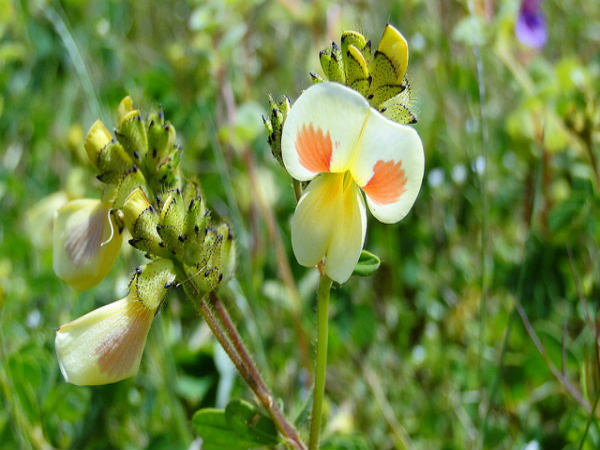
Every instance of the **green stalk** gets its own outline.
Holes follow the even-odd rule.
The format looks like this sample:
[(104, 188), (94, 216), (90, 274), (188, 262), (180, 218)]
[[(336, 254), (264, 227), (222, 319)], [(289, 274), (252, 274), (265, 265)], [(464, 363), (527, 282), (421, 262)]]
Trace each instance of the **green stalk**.
[(322, 408), (324, 394), (327, 360), (328, 330), (328, 307), (332, 280), (325, 274), (321, 273), (317, 299), (318, 317), (317, 356), (315, 375), (315, 382), (312, 413), (309, 442), (309, 450), (316, 450), (319, 445), (319, 438), (321, 426)]

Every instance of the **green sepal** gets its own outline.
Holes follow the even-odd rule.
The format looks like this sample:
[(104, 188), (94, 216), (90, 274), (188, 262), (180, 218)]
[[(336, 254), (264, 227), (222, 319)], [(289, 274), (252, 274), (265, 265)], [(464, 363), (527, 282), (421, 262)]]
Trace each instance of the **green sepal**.
[(397, 84), (397, 72), (391, 60), (383, 52), (376, 51), (369, 65), (369, 70), (372, 77), (372, 84), (371, 89), (374, 90), (383, 85), (392, 85)]
[(109, 184), (117, 183), (129, 169), (135, 165), (132, 159), (125, 151), (121, 144), (115, 140), (111, 140), (98, 154), (95, 166), (98, 168), (99, 174), (97, 178), (104, 183)]
[(386, 107), (385, 104), (380, 107), (379, 111), (386, 117), (396, 122), (403, 124), (413, 124), (417, 123), (417, 118), (405, 105), (401, 104), (391, 104)]
[(313, 72), (310, 72), (309, 75), (313, 84), (317, 84), (325, 81), (322, 77), (317, 74)]
[(400, 85), (386, 84), (387, 85), (382, 85), (375, 89), (370, 89), (370, 93), (366, 96), (372, 106), (376, 107), (382, 103), (394, 97), (403, 91), (407, 87), (401, 83)]
[(141, 164), (146, 154), (148, 147), (148, 143), (146, 131), (146, 125), (141, 116), (139, 110), (132, 110), (125, 114), (121, 121), (119, 129), (115, 131), (115, 135), (126, 151), (132, 158), (136, 164)]
[(417, 122), (417, 119), (413, 112), (408, 107), (411, 101), (411, 90), (407, 79), (405, 77), (401, 86), (406, 86), (400, 93), (378, 105), (377, 108), (385, 117), (402, 124), (413, 124)]
[(379, 257), (372, 253), (365, 250), (362, 250), (357, 264), (353, 271), (353, 275), (362, 276), (369, 276), (376, 272), (379, 267), (381, 262)]
[(157, 310), (165, 296), (168, 288), (174, 283), (176, 277), (174, 265), (170, 260), (162, 258), (145, 265), (138, 267), (134, 276), (131, 282), (131, 288), (134, 292), (136, 296), (146, 307), (155, 311)]

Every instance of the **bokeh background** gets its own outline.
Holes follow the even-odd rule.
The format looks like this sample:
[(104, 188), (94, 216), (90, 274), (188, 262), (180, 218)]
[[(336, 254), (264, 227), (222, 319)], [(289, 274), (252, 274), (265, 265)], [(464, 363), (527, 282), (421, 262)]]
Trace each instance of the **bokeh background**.
[[(376, 43), (388, 21), (407, 37), (411, 54), (408, 73), (414, 92), (413, 104), (426, 153), (426, 171), (422, 190), (410, 215), (391, 227), (370, 219), (366, 248), (382, 257), (381, 269), (371, 278), (354, 279), (333, 289), (324, 448), (578, 448), (589, 424), (583, 448), (600, 447), (600, 426), (590, 412), (600, 392), (596, 315), (600, 290), (598, 133), (600, 121), (600, 1), (542, 1), (549, 37), (545, 46), (534, 50), (517, 41), (514, 30), (519, 1), (361, 1), (339, 2), (290, 0), (166, 1), (0, 1), (0, 448), (120, 448), (185, 449), (197, 444), (190, 417), (199, 407), (224, 406), (230, 398), (252, 398), (250, 393), (216, 345), (208, 329), (176, 290), (152, 327), (138, 376), (110, 386), (78, 387), (63, 382), (53, 350), (54, 331), (61, 324), (124, 295), (134, 268), (143, 259), (134, 249), (124, 248), (108, 279), (79, 295), (53, 274), (51, 244), (53, 212), (69, 198), (98, 196), (98, 185), (85, 159), (82, 142), (89, 126), (99, 116), (112, 129), (119, 100), (128, 93), (145, 112), (163, 106), (184, 150), (183, 173), (200, 178), (211, 209), (234, 224), (240, 250), (237, 278), (221, 292), (266, 379), (291, 421), (301, 412), (309, 394), (314, 353), (316, 272), (297, 265), (290, 250), (289, 221), (295, 205), (290, 179), (271, 156), (260, 116), (268, 113), (267, 95), (295, 97), (310, 84), (309, 71), (321, 72), (317, 54), (346, 29), (355, 29)], [(308, 431), (300, 414), (299, 429)]]

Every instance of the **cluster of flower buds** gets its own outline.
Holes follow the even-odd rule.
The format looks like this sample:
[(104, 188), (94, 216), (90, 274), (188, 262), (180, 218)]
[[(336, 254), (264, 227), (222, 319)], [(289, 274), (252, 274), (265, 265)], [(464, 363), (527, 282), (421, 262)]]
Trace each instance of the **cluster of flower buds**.
[[(357, 91), (366, 98), (371, 106), (393, 121), (404, 124), (413, 124), (417, 122), (416, 115), (410, 110), (411, 90), (406, 75), (408, 60), (408, 46), (406, 40), (396, 28), (388, 24), (376, 49), (373, 53), (371, 41), (366, 39), (362, 34), (354, 31), (344, 31), (341, 36), (341, 46), (333, 41), (330, 47), (321, 51), (319, 57), (325, 79), (311, 71), (310, 76), (314, 83), (330, 81), (346, 85)], [(291, 105), (288, 97), (278, 103), (269, 98), (271, 113), (269, 118), (263, 117), (263, 121), (268, 133), (268, 142), (276, 159), (281, 162), (281, 131)]]
[(57, 332), (56, 348), (62, 373), (67, 381), (77, 384), (103, 384), (120, 380), (136, 373), (151, 322), (165, 297), (166, 289), (175, 284), (191, 284), (196, 295), (202, 295), (216, 289), (234, 275), (236, 256), (235, 243), (229, 224), (214, 224), (203, 200), (198, 183), (194, 181), (182, 182), (178, 169), (182, 151), (176, 144), (176, 129), (165, 119), (162, 110), (144, 119), (139, 110), (135, 109), (130, 98), (126, 96), (118, 107), (118, 125), (113, 136), (99, 119), (91, 126), (84, 144), (89, 159), (104, 187), (102, 199), (81, 199), (70, 202), (57, 211), (54, 228), (54, 269), (59, 276), (78, 290), (85, 290), (99, 283), (110, 270), (119, 253), (124, 228), (131, 234), (130, 244), (144, 253), (151, 263), (136, 270), (127, 297), (100, 308), (61, 327)]

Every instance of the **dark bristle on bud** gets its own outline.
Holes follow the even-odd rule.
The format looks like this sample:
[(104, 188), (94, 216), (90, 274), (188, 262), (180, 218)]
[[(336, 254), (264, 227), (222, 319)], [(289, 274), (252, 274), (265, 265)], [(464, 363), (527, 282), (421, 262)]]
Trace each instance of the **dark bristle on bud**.
[(178, 187), (176, 190), (177, 195), (180, 195), (181, 193), (180, 189)]
[(219, 278), (218, 281), (221, 282), (223, 278), (223, 274), (221, 274), (223, 273), (219, 274)]
[(149, 209), (151, 213), (154, 213), (155, 211), (154, 207), (152, 206), (154, 205), (150, 205), (148, 209)]
[(165, 246), (164, 242), (160, 241), (158, 245), (162, 248), (166, 247)]
[(185, 240), (184, 236), (183, 235), (179, 235), (178, 238), (178, 239), (180, 242), (184, 242)]
[(204, 273), (204, 276), (207, 277), (209, 276), (211, 271), (210, 270), (206, 270)]
[(152, 153), (153, 158), (156, 158), (157, 156), (157, 149), (155, 148), (153, 148)]
[(163, 226), (159, 224), (155, 226), (157, 227), (156, 228), (157, 232), (161, 232), (160, 231), (163, 227)]
[(369, 94), (371, 95), (368, 95), (367, 99), (371, 100), (372, 98), (373, 100), (374, 94)]
[(137, 266), (135, 270), (136, 270), (136, 272), (138, 275), (142, 273), (142, 269), (141, 266)]
[(192, 210), (192, 209), (194, 205), (194, 200), (193, 198), (190, 202), (188, 209), (188, 210)]
[(199, 230), (199, 226), (197, 225), (195, 225), (194, 229), (196, 234), (198, 234)]
[(152, 119), (149, 124), (149, 127), (152, 127), (154, 124), (154, 120)]
[(135, 159), (139, 159), (139, 153), (136, 151), (134, 151), (134, 154), (133, 154), (135, 158)]
[(148, 253), (147, 252), (144, 256), (148, 259), (152, 259), (151, 255)]

